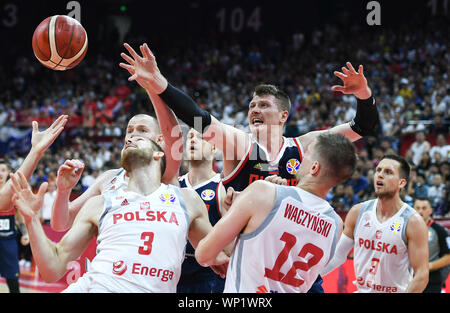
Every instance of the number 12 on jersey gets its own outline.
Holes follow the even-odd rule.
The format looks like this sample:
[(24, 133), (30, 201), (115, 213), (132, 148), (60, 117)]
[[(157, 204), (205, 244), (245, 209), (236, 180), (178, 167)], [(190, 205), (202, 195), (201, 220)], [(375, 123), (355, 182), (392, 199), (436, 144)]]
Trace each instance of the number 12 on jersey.
[(308, 253), (312, 254), (312, 256), (307, 262), (301, 261), (294, 261), (292, 266), (289, 271), (285, 274), (280, 271), (281, 268), (288, 258), (291, 251), (297, 240), (295, 236), (289, 233), (284, 232), (280, 239), (281, 241), (285, 242), (285, 246), (278, 256), (272, 269), (265, 268), (265, 277), (295, 287), (301, 286), (304, 282), (304, 280), (296, 278), (297, 270), (307, 271), (319, 262), (323, 256), (323, 250), (313, 244), (308, 243), (303, 246), (298, 255), (301, 258), (305, 258)]

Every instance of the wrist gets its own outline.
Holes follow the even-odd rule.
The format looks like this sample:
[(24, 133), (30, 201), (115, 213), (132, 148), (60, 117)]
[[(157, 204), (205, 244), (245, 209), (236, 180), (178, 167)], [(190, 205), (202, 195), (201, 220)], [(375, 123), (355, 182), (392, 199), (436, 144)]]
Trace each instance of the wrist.
[(361, 100), (365, 100), (369, 99), (372, 95), (371, 89), (367, 86), (366, 88), (362, 90), (355, 93), (355, 97)]
[(167, 79), (160, 73), (156, 74), (155, 75), (154, 80), (152, 84), (146, 88), (144, 88), (148, 91), (146, 92), (155, 93), (158, 95), (162, 93), (167, 89), (168, 83)]
[(44, 151), (40, 151), (39, 149), (34, 146), (32, 146), (30, 150), (29, 155), (39, 160), (41, 159), (43, 155), (45, 150)]

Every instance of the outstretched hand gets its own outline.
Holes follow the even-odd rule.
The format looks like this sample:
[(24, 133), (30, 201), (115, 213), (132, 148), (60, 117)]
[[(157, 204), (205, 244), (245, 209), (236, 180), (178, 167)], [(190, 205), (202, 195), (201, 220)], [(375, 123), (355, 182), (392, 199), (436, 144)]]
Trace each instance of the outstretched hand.
[(44, 153), (60, 134), (63, 131), (64, 127), (68, 120), (68, 115), (60, 115), (52, 124), (52, 125), (45, 130), (40, 132), (38, 129), (38, 122), (33, 120), (32, 125), (32, 136), (31, 141), (32, 147), (40, 153)]
[(367, 80), (364, 75), (364, 70), (362, 65), (359, 65), (358, 71), (357, 73), (350, 62), (346, 62), (347, 67), (342, 67), (342, 72), (336, 71), (334, 72), (335, 76), (339, 77), (343, 82), (343, 86), (336, 85), (331, 88), (333, 91), (337, 91), (341, 92), (345, 94), (352, 94), (359, 99), (368, 99), (372, 94), (370, 89), (368, 86)]
[(161, 94), (167, 87), (167, 81), (158, 68), (155, 57), (146, 43), (140, 45), (140, 49), (142, 56), (138, 55), (134, 49), (129, 44), (125, 43), (124, 44), (125, 49), (129, 52), (130, 56), (124, 53), (120, 53), (122, 57), (128, 64), (120, 62), (119, 66), (127, 70), (132, 75), (127, 79), (131, 81), (137, 80), (138, 84), (152, 94)]
[(18, 171), (14, 174), (10, 173), (11, 183), (11, 188), (15, 194), (12, 199), (12, 203), (18, 208), (25, 221), (29, 221), (37, 216), (43, 204), (44, 196), (47, 190), (48, 184), (47, 182), (42, 183), (38, 190), (37, 194), (34, 194), (25, 177), (22, 172)]

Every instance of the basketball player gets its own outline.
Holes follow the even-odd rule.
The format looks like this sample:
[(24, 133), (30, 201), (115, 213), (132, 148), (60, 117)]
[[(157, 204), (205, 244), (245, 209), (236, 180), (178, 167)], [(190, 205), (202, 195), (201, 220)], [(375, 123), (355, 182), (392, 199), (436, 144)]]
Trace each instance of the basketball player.
[[(105, 191), (126, 187), (128, 179), (126, 172), (123, 168), (108, 170), (101, 174), (89, 188), (82, 194), (71, 202), (70, 199), (71, 190), (75, 187), (81, 176), (84, 165), (82, 161), (78, 160), (67, 160), (58, 170), (56, 181), (57, 185), (57, 193), (52, 210), (51, 227), (57, 231), (66, 231), (72, 224), (75, 217), (85, 202), (90, 198), (100, 194)], [(124, 141), (125, 143), (129, 137), (139, 136), (149, 138), (161, 145), (164, 149), (167, 160), (167, 166), (162, 181), (165, 183), (178, 185), (179, 168), (181, 163), (182, 143), (182, 134), (175, 116), (161, 100), (158, 96), (148, 94), (154, 106), (157, 118), (144, 114), (140, 114), (136, 115), (129, 120)]]
[[(20, 271), (19, 266), (19, 261), (18, 244), (16, 239), (17, 233), (16, 225), (19, 226), (22, 235), (21, 242), (23, 245), (27, 245), (29, 241), (27, 230), (23, 221), (19, 218), (20, 216), (13, 206), (12, 210), (8, 211), (0, 211), (0, 276), (4, 277), (10, 293), (20, 293), (19, 280)], [(2, 189), (5, 185), (11, 169), (8, 163), (4, 159), (0, 159), (0, 189)]]
[(425, 197), (417, 197), (414, 202), (414, 209), (420, 214), (428, 228), (429, 267), (429, 281), (423, 293), (440, 293), (443, 287), (448, 274), (448, 266), (450, 266), (450, 236), (446, 228), (437, 223), (432, 217), (433, 209), (429, 199)]
[(213, 261), (223, 247), (227, 245), (237, 237), (237, 241), (231, 257), (225, 283), (225, 292), (251, 293), (258, 292), (307, 292), (315, 281), (320, 271), (332, 257), (342, 229), (342, 221), (325, 199), (327, 194), (332, 187), (350, 177), (356, 165), (356, 151), (354, 145), (342, 135), (330, 132), (323, 132), (310, 144), (305, 152), (302, 165), (296, 175), (298, 186), (283, 186), (264, 181), (257, 181), (246, 188), (233, 202), (227, 214), (214, 226), (213, 231), (201, 240), (196, 250), (196, 258), (200, 264), (206, 265)]
[[(18, 246), (16, 238), (17, 235), (16, 224), (18, 225), (22, 234), (21, 243), (27, 245), (27, 229), (20, 219), (16, 219), (17, 212), (11, 201), (13, 194), (8, 177), (11, 170), (10, 166), (4, 159), (0, 159), (0, 275), (5, 278), (10, 293), (20, 293), (19, 280), (20, 271), (19, 264)], [(19, 168), (24, 174), (27, 180), (29, 180), (37, 165), (44, 153), (59, 135), (63, 130), (68, 118), (68, 115), (62, 115), (54, 121), (50, 127), (41, 132), (38, 129), (38, 122), (32, 121), (32, 127), (31, 148), (28, 154)]]
[[(44, 182), (36, 195), (31, 192), (23, 175), (19, 172), (11, 176), (15, 193), (14, 202), (24, 216), (29, 233), (32, 251), (42, 276), (47, 281), (56, 281), (64, 275), (70, 262), (77, 259), (96, 235), (98, 240), (97, 253), (90, 266), (90, 270), (75, 283), (68, 287), (64, 292), (175, 292), (181, 269), (187, 237), (194, 247), (212, 228), (207, 216), (205, 206), (195, 191), (188, 188), (181, 189), (172, 185), (166, 185), (160, 182), (165, 166), (165, 158), (161, 148), (148, 137), (135, 136), (128, 138), (122, 151), (121, 164), (129, 175), (128, 187), (116, 189), (91, 198), (83, 205), (72, 226), (59, 243), (55, 244), (48, 240), (39, 221), (39, 213), (47, 186)], [(221, 254), (213, 264), (221, 264), (228, 261), (226, 254)]]
[[(180, 186), (194, 189), (205, 203), (207, 209), (210, 223), (214, 226), (217, 222), (225, 213), (225, 205), (221, 205), (225, 198), (225, 189), (221, 183), (220, 174), (215, 172), (213, 168), (214, 157), (217, 151), (217, 149), (202, 138), (201, 134), (191, 128), (187, 134), (186, 143), (186, 157), (189, 162), (189, 171), (179, 179)], [(188, 243), (186, 247), (185, 259), (182, 266), (181, 276), (177, 288), (177, 293), (223, 293), (225, 280), (208, 267), (203, 267), (199, 265), (195, 258), (195, 249)]]
[[(246, 133), (239, 129), (222, 123), (208, 112), (200, 108), (190, 97), (171, 85), (159, 70), (154, 56), (146, 44), (140, 46), (142, 57), (137, 54), (132, 47), (125, 43), (124, 46), (131, 56), (124, 53), (120, 54), (128, 64), (120, 63), (121, 67), (127, 70), (131, 74), (129, 81), (135, 80), (144, 88), (154, 94), (158, 94), (182, 121), (202, 133), (204, 138), (223, 152), (223, 183), (227, 191), (231, 187), (237, 192), (241, 191), (255, 180), (264, 179), (269, 176), (277, 175), (287, 180), (289, 185), (296, 185), (295, 173), (299, 170), (303, 157), (304, 152), (321, 131), (314, 131), (295, 138), (287, 138), (283, 136), (283, 130), (289, 115), (291, 103), (288, 95), (273, 85), (260, 85), (256, 87), (249, 105), (248, 117), (251, 134)], [(330, 131), (342, 134), (352, 141), (356, 141), (363, 136), (375, 135), (379, 127), (379, 120), (378, 111), (371, 90), (363, 73), (363, 65), (359, 66), (358, 73), (348, 61), (347, 68), (343, 67), (341, 72), (333, 72), (336, 76), (343, 80), (345, 86), (333, 86), (331, 90), (354, 95), (358, 101), (356, 117), (350, 122), (334, 127)], [(323, 292), (321, 285), (322, 278), (318, 277), (318, 281), (311, 292)]]
[(376, 168), (374, 179), (374, 188), (378, 198), (363, 202), (352, 207), (346, 216), (343, 234), (338, 244), (334, 258), (321, 273), (325, 275), (345, 262), (346, 257), (352, 248), (354, 249), (354, 267), (358, 292), (387, 293), (410, 292), (418, 293), (424, 290), (428, 281), (428, 237), (426, 225), (420, 216), (408, 205), (401, 200), (400, 192), (406, 185), (409, 177), (410, 167), (405, 159), (396, 155), (385, 155), (381, 160)]

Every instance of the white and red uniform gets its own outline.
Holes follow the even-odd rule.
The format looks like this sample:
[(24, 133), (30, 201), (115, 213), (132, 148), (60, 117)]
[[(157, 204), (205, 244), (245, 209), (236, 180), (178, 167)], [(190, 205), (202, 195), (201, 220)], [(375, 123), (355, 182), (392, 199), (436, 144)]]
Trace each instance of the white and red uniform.
[(264, 292), (307, 292), (315, 281), (320, 271), (328, 262), (334, 254), (338, 238), (338, 232), (342, 221), (326, 201), (300, 188), (276, 185), (276, 196), (275, 205), (261, 225), (253, 232), (239, 236), (231, 258), (226, 278), (225, 292), (255, 293)]
[(405, 203), (397, 213), (386, 221), (382, 223), (379, 222), (376, 215), (377, 199), (364, 202), (360, 210), (354, 230), (354, 267), (358, 292), (372, 292), (381, 293), (404, 292), (413, 277), (413, 271), (409, 259), (406, 238), (406, 229), (409, 219), (413, 214), (417, 214), (414, 209)]
[(189, 226), (189, 216), (178, 187), (162, 184), (159, 188), (151, 194), (147, 196), (121, 189), (114, 190), (103, 194), (105, 201), (104, 209), (99, 221), (97, 243), (97, 254), (89, 266), (89, 271), (75, 283), (69, 286), (64, 292), (118, 292), (125, 293), (148, 292), (157, 292), (161, 293), (176, 292), (176, 286), (180, 276)]
[(121, 168), (117, 170), (117, 171), (113, 178), (106, 184), (102, 191), (102, 194), (106, 192), (108, 192), (126, 187), (128, 186), (128, 178), (126, 177), (126, 173), (125, 169)]

